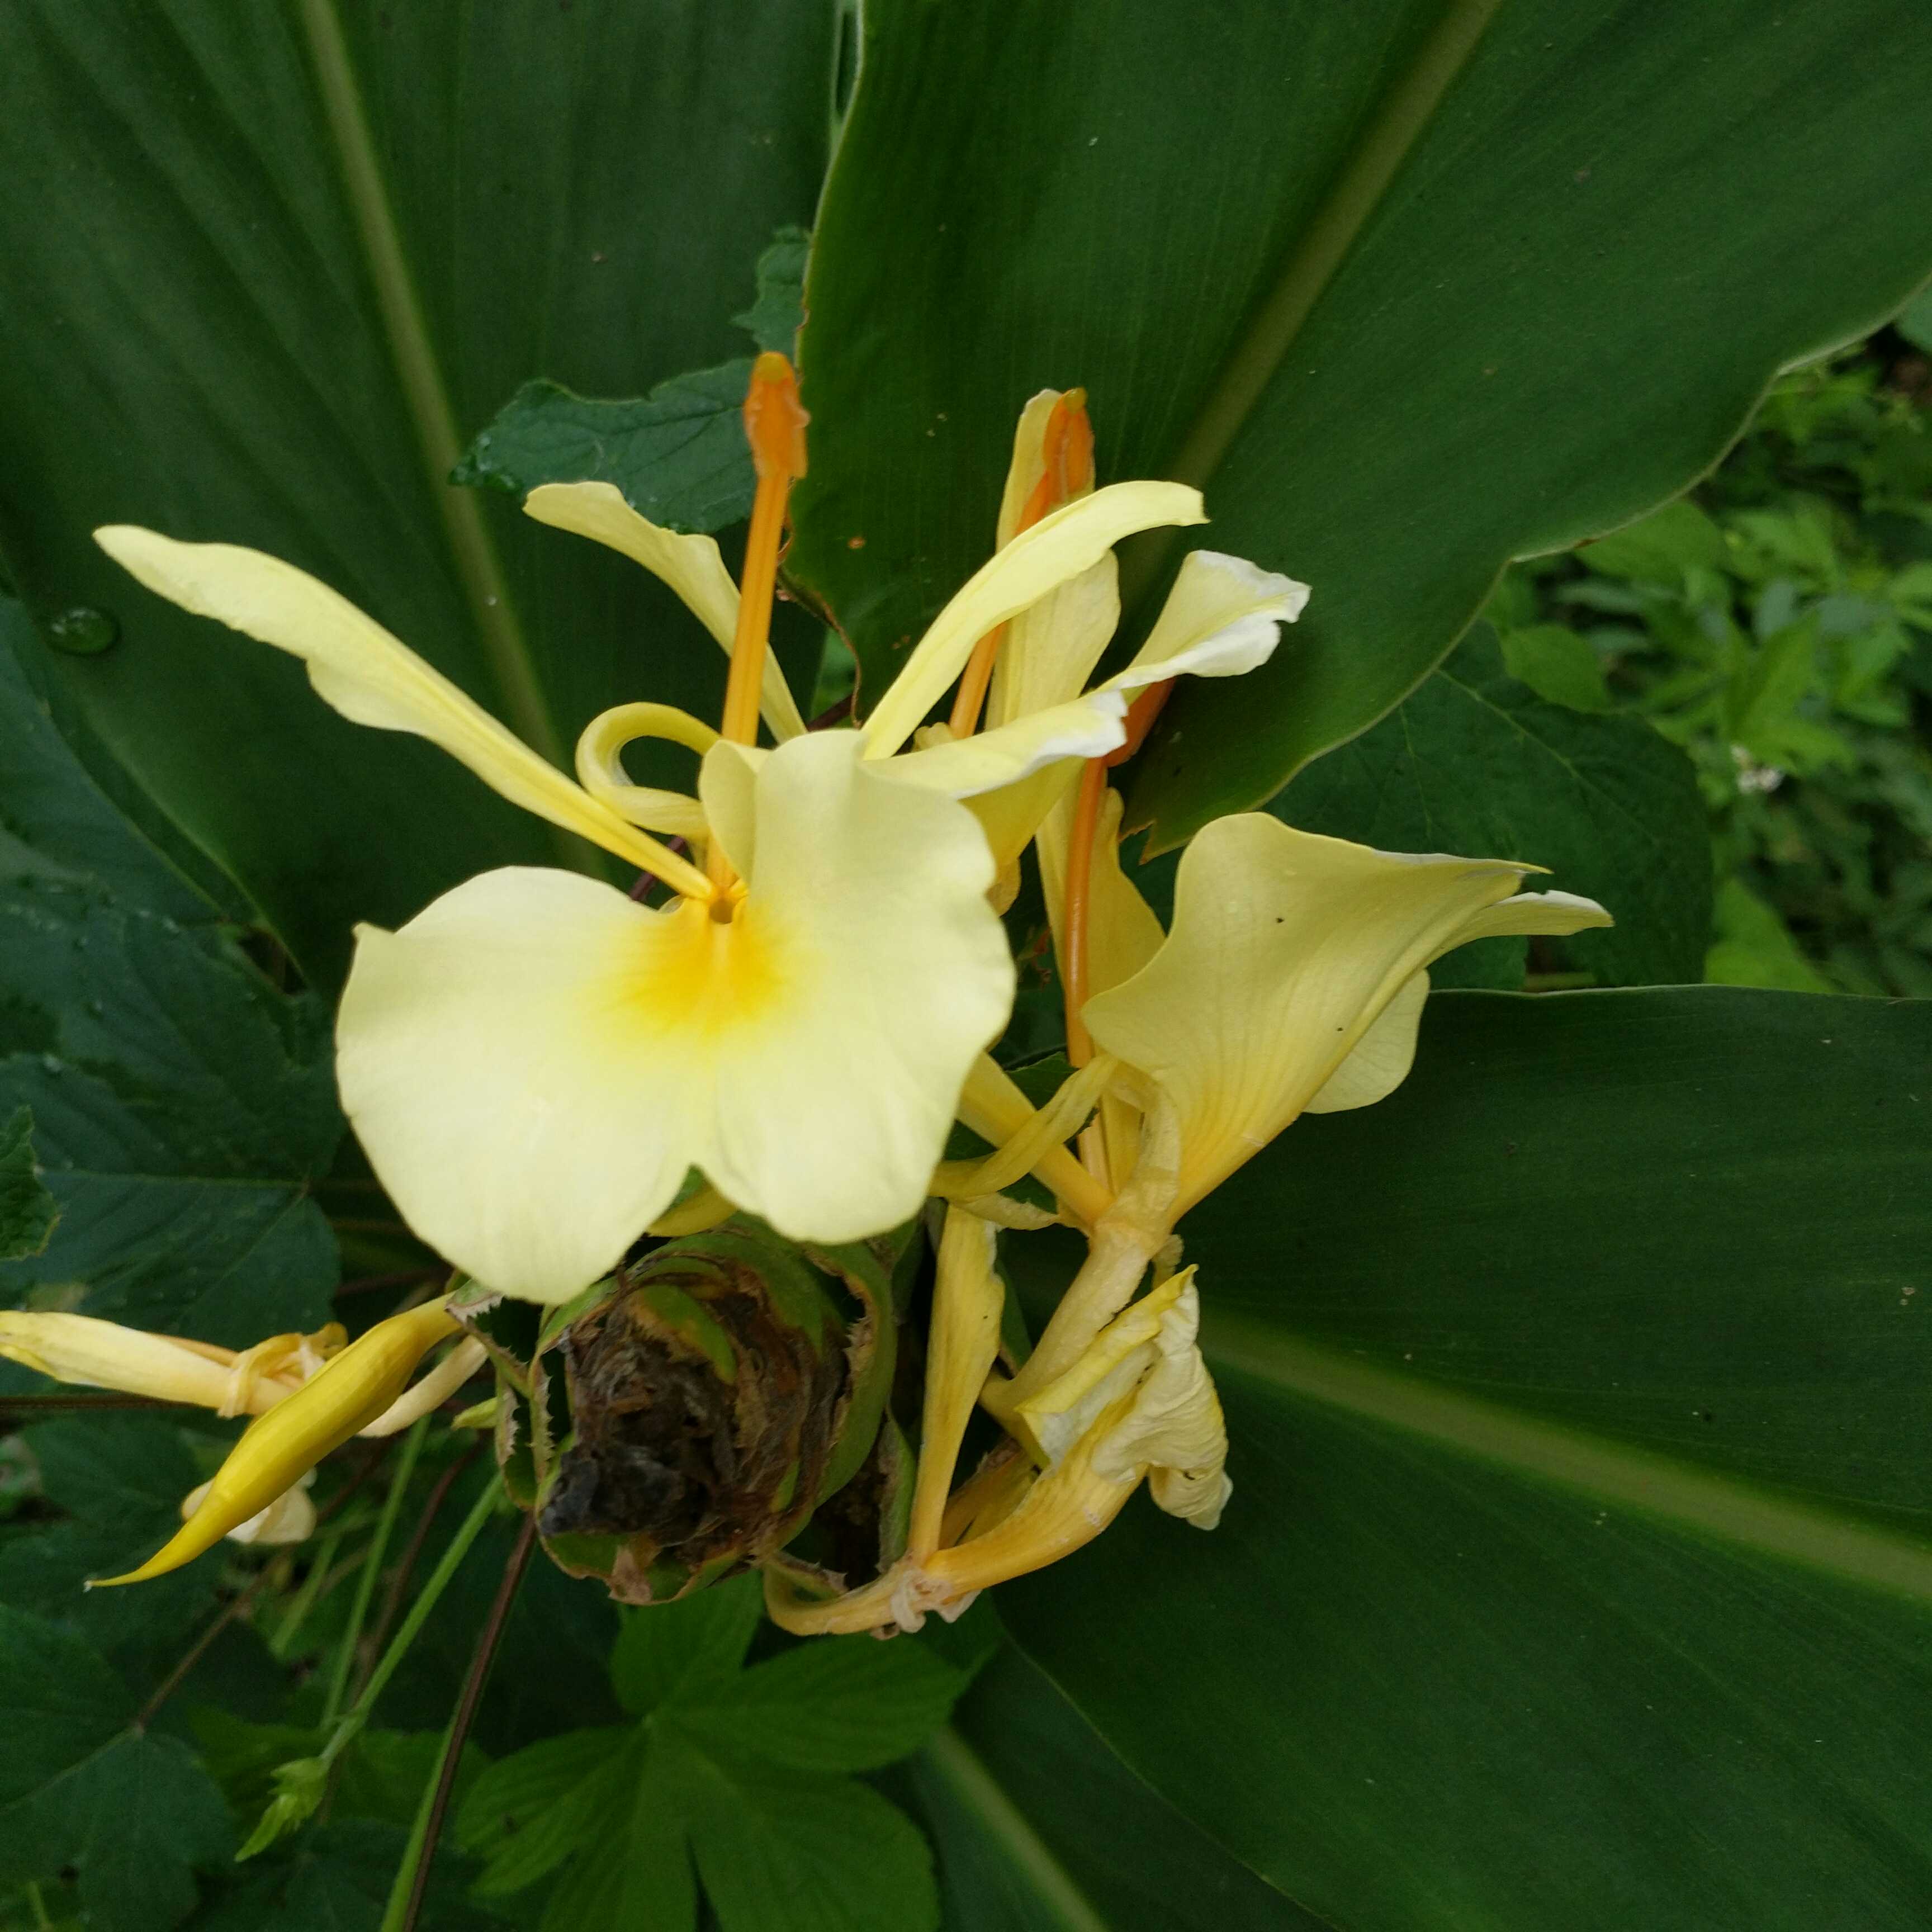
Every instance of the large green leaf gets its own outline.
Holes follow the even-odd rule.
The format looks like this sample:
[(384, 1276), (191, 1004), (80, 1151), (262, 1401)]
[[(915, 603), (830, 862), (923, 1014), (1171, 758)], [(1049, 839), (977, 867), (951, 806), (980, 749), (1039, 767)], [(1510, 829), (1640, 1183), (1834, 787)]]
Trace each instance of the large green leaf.
[[(994, 10), (888, 0), (868, 9), (865, 66), (817, 228), (802, 367), (814, 440), (790, 565), (856, 639), (874, 694), (900, 647), (988, 550), (1016, 412), (1042, 386), (1088, 386), (1103, 478), (1168, 476), (1204, 486), (1214, 524), (1190, 536), (1310, 581), (1309, 610), (1268, 670), (1232, 684), (1198, 680), (1178, 695), (1132, 802), (1168, 838), (1268, 794), (1304, 761), (1385, 712), (1444, 652), (1509, 557), (1569, 544), (1655, 505), (1714, 460), (1780, 364), (1849, 337), (1900, 304), (1924, 272), (1932, 224), (1932, 40), (1912, 0), (1798, 0), (1770, 14), (1748, 0), (1666, 8), (1645, 0), (1238, 0), (1208, 12), (1138, 0)], [(1158, 587), (1160, 557), (1145, 549), (1124, 568), (1129, 591)]]
[[(1274, 802), (1276, 814), (1296, 826), (1393, 850), (1444, 851), (1524, 859), (1550, 869), (1550, 885), (1597, 898), (1614, 913), (1617, 926), (1568, 942), (1576, 964), (1610, 986), (1699, 981), (1710, 935), (1712, 850), (1706, 814), (1690, 760), (1642, 719), (1589, 716), (1544, 700), (1506, 671), (1492, 631), (1481, 625), (1392, 715), (1309, 770)], [(1521, 985), (1525, 940), (1482, 941), (1473, 952), (1502, 955), (1494, 981), (1470, 977), (1466, 955), (1451, 953), (1433, 970), (1438, 983)]]
[(328, 1166), (340, 1134), (320, 1002), (279, 992), (242, 953), (218, 906), (130, 818), (60, 734), (32, 677), (38, 650), (16, 604), (0, 599), (0, 1110), (31, 1108), (40, 1181), (59, 1212), (52, 1236), (38, 1252), (0, 1263), (0, 1299), (68, 1307), (242, 1345), (282, 1328), (316, 1325), (336, 1275), (335, 1243), (308, 1187)]
[(354, 918), (395, 922), (458, 878), (491, 863), (555, 858), (553, 838), (424, 745), (355, 728), (326, 712), (286, 658), (167, 608), (135, 588), (91, 544), (93, 525), (121, 520), (263, 548), (319, 574), (436, 662), (540, 746), (554, 752), (608, 704), (640, 696), (713, 709), (724, 669), (716, 647), (634, 566), (445, 480), (464, 443), (527, 378), (547, 375), (587, 394), (626, 394), (740, 350), (730, 318), (753, 298), (752, 264), (778, 225), (809, 218), (828, 136), (835, 9), (768, 0), (723, 10), (693, 0), (602, 0), (477, 10), (454, 0), (396, 8), (370, 0), (295, 0), (238, 10), (214, 0), (122, 0), (86, 9), (32, 0), (0, 19), (0, 163), (10, 186), (0, 218), (0, 550), (39, 620), (85, 608), (113, 619), (119, 641), (67, 667), (93, 718), (136, 773), (252, 893), (316, 979), (340, 973)]
[(1140, 1506), (1080, 1558), (1002, 1594), (1000, 1608), (1028, 1649), (1142, 1776), (1288, 1898), (1354, 1932), (1488, 1928), (1916, 1928), (1932, 1904), (1924, 1730), (1932, 1710), (1932, 1441), (1922, 1421), (1932, 1368), (1932, 1200), (1923, 1185), (1932, 1148), (1932, 1006), (1708, 988), (1544, 997), (1452, 993), (1431, 1000), (1415, 1074), (1382, 1105), (1299, 1123), (1186, 1224), (1206, 1311), (1203, 1342), (1228, 1407), (1235, 1495), (1221, 1529), (1205, 1537)]

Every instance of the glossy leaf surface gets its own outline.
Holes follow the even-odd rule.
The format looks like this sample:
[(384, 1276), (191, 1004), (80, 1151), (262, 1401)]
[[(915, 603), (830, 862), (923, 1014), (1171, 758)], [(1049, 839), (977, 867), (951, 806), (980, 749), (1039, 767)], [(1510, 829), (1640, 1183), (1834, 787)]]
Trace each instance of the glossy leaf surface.
[(1134, 1770), (1281, 1892), (1323, 1918), (1359, 1928), (1807, 1926), (1838, 1918), (1886, 1932), (1922, 1922), (1932, 1882), (1917, 1819), (1932, 1794), (1921, 1742), (1931, 1697), (1932, 1543), (1925, 1512), (1932, 1445), (1916, 1421), (1932, 1360), (1927, 1316), (1932, 1007), (1713, 989), (1522, 998), (1457, 993), (1432, 1000), (1414, 1075), (1379, 1106), (1301, 1122), (1192, 1216), (1184, 1230), (1203, 1289), (1204, 1345), (1228, 1412), (1235, 1499), (1212, 1537), (1138, 1509), (1073, 1562), (1000, 1594), (1006, 1621)]
[[(1262, 0), (1210, 10), (1084, 3), (1000, 15), (895, 0), (868, 10), (866, 64), (816, 232), (802, 369), (816, 437), (790, 566), (856, 640), (874, 695), (906, 642), (989, 549), (1016, 414), (1034, 391), (1083, 383), (1091, 395), (1102, 479), (1168, 476), (1204, 486), (1214, 524), (1190, 537), (1310, 581), (1310, 609), (1266, 671), (1184, 689), (1146, 756), (1133, 807), (1174, 839), (1213, 814), (1263, 800), (1304, 761), (1385, 712), (1443, 655), (1509, 557), (1567, 544), (1649, 508), (1713, 462), (1780, 364), (1848, 338), (1901, 303), (1924, 274), (1932, 180), (1917, 160), (1932, 130), (1932, 39), (1910, 0), (1804, 0), (1770, 16), (1746, 0), (1660, 11), (1637, 0), (1384, 0), (1346, 8)], [(1124, 568), (1130, 592), (1159, 587), (1160, 559), (1145, 549)]]
[(94, 548), (88, 532), (111, 520), (252, 545), (288, 558), (358, 603), (554, 756), (598, 710), (638, 697), (715, 710), (724, 668), (715, 645), (634, 566), (445, 480), (464, 444), (526, 380), (544, 375), (585, 394), (627, 395), (740, 351), (730, 318), (754, 298), (752, 266), (777, 226), (808, 218), (824, 162), (833, 11), (769, 0), (727, 11), (684, 0), (582, 0), (572, 8), (388, 7), (320, 0), (239, 10), (206, 0), (102, 7), (23, 6), (0, 22), (0, 160), (13, 189), (0, 215), (0, 418), (10, 455), (0, 482), (0, 550), (38, 620), (104, 613), (113, 642), (64, 665), (104, 735), (174, 815), (239, 878), (316, 980), (340, 975), (355, 918), (395, 924), (459, 878), (496, 862), (556, 861), (551, 837), (423, 746), (349, 726), (320, 704), (286, 660), (142, 593)]

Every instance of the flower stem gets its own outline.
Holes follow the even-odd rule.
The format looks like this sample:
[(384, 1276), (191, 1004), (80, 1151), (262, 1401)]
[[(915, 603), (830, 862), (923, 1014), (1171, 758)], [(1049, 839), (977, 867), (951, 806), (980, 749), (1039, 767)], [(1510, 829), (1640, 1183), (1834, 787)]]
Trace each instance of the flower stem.
[(414, 1932), (425, 1897), (433, 1862), (469, 1736), (508, 1615), (535, 1544), (535, 1516), (526, 1516), (475, 1650), (460, 1696), (446, 1732), (436, 1776), (425, 1791), (381, 1924), (380, 1932)]
[(401, 1452), (366, 1556), (347, 1624), (333, 1664), (320, 1725), (325, 1730), (335, 1722), (345, 1700), (367, 1614), (380, 1573), (388, 1543), (425, 1436), (428, 1420), (426, 1416), (412, 1426), (404, 1440)]

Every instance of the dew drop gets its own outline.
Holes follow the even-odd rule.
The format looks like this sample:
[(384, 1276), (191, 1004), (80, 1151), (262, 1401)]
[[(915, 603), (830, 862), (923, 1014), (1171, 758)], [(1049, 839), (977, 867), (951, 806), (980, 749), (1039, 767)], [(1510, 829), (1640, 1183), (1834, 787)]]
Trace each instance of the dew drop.
[(55, 616), (48, 626), (48, 640), (56, 648), (74, 655), (94, 655), (105, 651), (117, 640), (119, 633), (118, 622), (109, 613), (89, 607), (75, 607)]

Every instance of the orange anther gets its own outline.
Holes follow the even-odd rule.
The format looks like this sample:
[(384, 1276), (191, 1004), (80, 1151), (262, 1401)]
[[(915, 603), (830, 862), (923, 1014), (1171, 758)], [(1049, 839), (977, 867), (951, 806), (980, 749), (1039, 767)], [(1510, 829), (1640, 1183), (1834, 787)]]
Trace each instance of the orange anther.
[(743, 421), (760, 481), (776, 477), (790, 481), (806, 474), (805, 428), (811, 418), (801, 404), (795, 374), (788, 358), (780, 352), (764, 352), (755, 362), (743, 410)]

